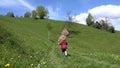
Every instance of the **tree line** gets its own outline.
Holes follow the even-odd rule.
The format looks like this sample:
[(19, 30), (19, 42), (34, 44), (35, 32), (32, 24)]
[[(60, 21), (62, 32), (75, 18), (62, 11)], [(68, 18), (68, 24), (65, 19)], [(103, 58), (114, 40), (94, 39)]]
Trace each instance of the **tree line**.
[(98, 21), (96, 21), (94, 17), (89, 13), (86, 19), (86, 24), (89, 26), (91, 26), (95, 28), (107, 31), (113, 33), (115, 33), (115, 30), (113, 26), (108, 22), (110, 20), (107, 20), (107, 16), (105, 19), (102, 19)]
[[(24, 18), (30, 18), (39, 19), (43, 19), (48, 18), (48, 12), (47, 8), (46, 8), (43, 6), (39, 6), (34, 10), (31, 11), (33, 12), (25, 12), (24, 14)], [(11, 17), (15, 17), (14, 13), (13, 12), (9, 12), (5, 15)], [(16, 17), (18, 17), (17, 15)], [(21, 17), (22, 17), (22, 16), (21, 15)]]

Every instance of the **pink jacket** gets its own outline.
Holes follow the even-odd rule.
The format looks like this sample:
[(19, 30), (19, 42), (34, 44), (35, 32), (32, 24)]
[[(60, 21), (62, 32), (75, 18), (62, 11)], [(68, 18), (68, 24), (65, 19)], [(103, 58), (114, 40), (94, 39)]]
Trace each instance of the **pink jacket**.
[(59, 44), (61, 45), (61, 49), (67, 49), (67, 43), (64, 39), (64, 41), (60, 41)]

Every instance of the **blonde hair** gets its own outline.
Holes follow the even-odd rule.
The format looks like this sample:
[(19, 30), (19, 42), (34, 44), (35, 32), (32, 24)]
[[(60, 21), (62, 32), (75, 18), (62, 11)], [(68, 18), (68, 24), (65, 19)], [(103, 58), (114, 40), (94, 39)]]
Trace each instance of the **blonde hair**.
[(66, 40), (66, 36), (65, 35), (61, 35), (58, 40), (58, 41), (65, 40)]

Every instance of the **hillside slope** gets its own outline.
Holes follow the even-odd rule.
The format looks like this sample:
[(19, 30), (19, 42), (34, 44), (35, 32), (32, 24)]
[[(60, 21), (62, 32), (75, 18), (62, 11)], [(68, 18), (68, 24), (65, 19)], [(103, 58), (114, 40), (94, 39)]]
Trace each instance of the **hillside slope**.
[[(119, 53), (120, 47), (120, 41), (119, 43), (120, 37), (120, 32), (112, 33), (107, 32), (90, 27), (78, 24), (74, 24), (74, 27), (70, 29), (71, 36), (72, 37), (68, 38), (68, 53), (71, 55), (67, 57), (63, 57), (61, 54), (60, 48), (58, 44), (57, 45), (57, 40), (59, 36), (59, 34), (63, 27), (64, 22), (60, 21), (50, 20), (38, 20), (23, 18), (17, 18), (1, 17), (0, 15), (0, 25), (5, 29), (8, 31), (18, 39), (21, 40), (22, 45), (20, 46), (24, 48), (24, 52), (20, 53), (17, 50), (15, 54), (9, 50), (10, 51), (3, 51), (1, 52), (0, 67), (4, 67), (4, 65), (8, 63), (11, 64), (11, 68), (32, 68), (37, 67), (39, 68), (39, 66), (45, 68), (119, 68), (120, 66), (120, 51)], [(50, 38), (52, 41), (52, 42), (48, 40), (48, 31), (47, 27), (48, 23), (52, 26), (52, 30), (50, 32)], [(12, 58), (13, 58), (13, 60), (9, 59)], [(1, 47), (0, 47), (1, 49), (3, 48)], [(9, 54), (9, 55), (6, 54), (10, 53)], [(7, 57), (7, 61), (6, 59)]]

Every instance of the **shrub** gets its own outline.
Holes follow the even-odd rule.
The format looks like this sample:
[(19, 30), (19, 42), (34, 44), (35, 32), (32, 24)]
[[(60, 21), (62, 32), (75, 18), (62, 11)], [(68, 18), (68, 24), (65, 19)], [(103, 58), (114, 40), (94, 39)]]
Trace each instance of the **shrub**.
[(109, 32), (114, 33), (115, 33), (115, 30), (113, 26), (109, 26), (108, 29)]
[(31, 13), (30, 12), (26, 12), (24, 15), (25, 18), (30, 18), (31, 17)]
[(8, 12), (6, 16), (13, 17), (15, 17), (13, 12)]
[(102, 27), (102, 25), (98, 22), (94, 23), (94, 26), (92, 26), (98, 29), (101, 29)]

